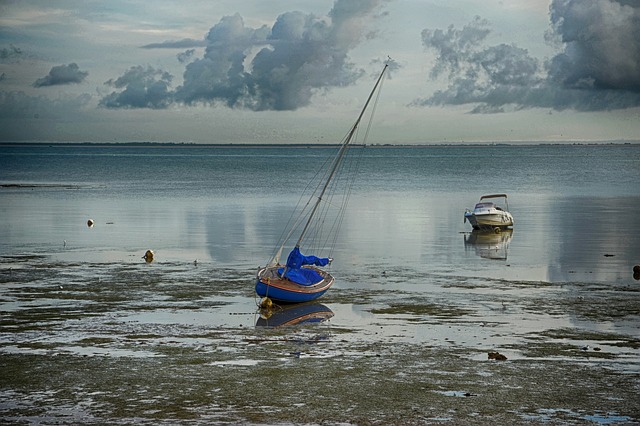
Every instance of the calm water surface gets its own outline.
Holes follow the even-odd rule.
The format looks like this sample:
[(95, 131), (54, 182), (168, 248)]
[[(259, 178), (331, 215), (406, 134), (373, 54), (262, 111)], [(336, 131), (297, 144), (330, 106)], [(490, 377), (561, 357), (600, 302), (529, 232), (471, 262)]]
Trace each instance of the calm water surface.
[[(6, 373), (0, 380), (0, 419), (6, 423), (188, 424), (192, 423), (315, 424), (323, 421), (346, 424), (504, 423), (514, 424), (534, 422), (622, 424), (640, 420), (633, 396), (640, 384), (639, 293), (631, 268), (640, 262), (640, 145), (600, 146), (372, 147), (354, 150), (361, 163), (332, 267), (337, 283), (313, 310), (326, 313), (327, 322), (285, 329), (264, 327), (253, 297), (253, 275), (267, 261), (303, 187), (334, 150), (330, 148), (234, 147), (0, 146), (0, 364)], [(507, 193), (516, 223), (512, 232), (476, 234), (463, 221), (463, 212), (486, 193)], [(265, 321), (272, 326), (288, 321), (296, 312), (284, 308)], [(511, 360), (505, 364), (487, 363), (487, 350), (498, 350)], [(155, 250), (155, 261), (147, 265), (141, 257), (147, 249)]]
[[(630, 272), (640, 253), (640, 146), (525, 146), (394, 148), (366, 148), (361, 155), (360, 171), (343, 230), (336, 267), (367, 264), (414, 264), (432, 270), (530, 280), (632, 280)], [(283, 148), (113, 147), (2, 147), (0, 151), (0, 207), (4, 219), (0, 225), (0, 254), (55, 253), (67, 259), (125, 260), (129, 254), (150, 248), (157, 252), (158, 260), (187, 259), (226, 264), (259, 265), (266, 261), (303, 186), (334, 149), (324, 148), (298, 148), (287, 151)], [(471, 208), (482, 193), (507, 193), (516, 223), (512, 234), (476, 239), (462, 219), (465, 208)], [(92, 218), (97, 226), (88, 230), (86, 220)], [(488, 254), (490, 247), (501, 253)], [(486, 261), (492, 257), (503, 261)]]

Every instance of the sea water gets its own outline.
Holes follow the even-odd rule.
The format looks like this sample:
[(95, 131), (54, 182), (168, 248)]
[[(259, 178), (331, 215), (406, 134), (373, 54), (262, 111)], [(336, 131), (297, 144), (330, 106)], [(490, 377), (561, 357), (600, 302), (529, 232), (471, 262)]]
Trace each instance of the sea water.
[[(631, 267), (640, 261), (640, 147), (636, 145), (552, 145), (518, 146), (368, 147), (361, 152), (359, 170), (339, 242), (335, 266), (354, 268), (371, 264), (419, 264), (428, 269), (532, 280), (632, 280)], [(20, 146), (0, 147), (0, 254), (54, 253), (68, 259), (125, 260), (128, 254), (153, 249), (159, 259), (179, 259), (247, 266), (264, 264), (305, 184), (335, 150), (321, 147), (202, 147), (190, 145), (138, 146)], [(469, 224), (463, 222), (464, 210), (473, 207), (482, 194), (506, 193), (515, 222), (512, 234), (479, 239), (471, 237)], [(502, 251), (492, 257), (503, 262), (487, 262), (491, 246)], [(90, 218), (96, 223), (92, 229), (85, 225)]]
[[(337, 282), (312, 310), (322, 312), (324, 321), (285, 327), (262, 327), (289, 322), (296, 309), (281, 307), (271, 314), (258, 313), (253, 288), (257, 267), (266, 263), (302, 190), (336, 149), (327, 147), (261, 147), (176, 145), (110, 146), (6, 145), (0, 147), (0, 422), (75, 424), (341, 423), (422, 424), (431, 422), (520, 424), (533, 420), (562, 423), (626, 423), (640, 420), (635, 396), (640, 383), (639, 290), (631, 268), (640, 262), (640, 145), (585, 145), (374, 147), (353, 149), (359, 157), (359, 168), (331, 268)], [(483, 194), (506, 193), (515, 224), (512, 231), (475, 234), (462, 216)], [(489, 350), (506, 355), (508, 362), (486, 361)], [(142, 259), (147, 249), (156, 253), (151, 264)]]

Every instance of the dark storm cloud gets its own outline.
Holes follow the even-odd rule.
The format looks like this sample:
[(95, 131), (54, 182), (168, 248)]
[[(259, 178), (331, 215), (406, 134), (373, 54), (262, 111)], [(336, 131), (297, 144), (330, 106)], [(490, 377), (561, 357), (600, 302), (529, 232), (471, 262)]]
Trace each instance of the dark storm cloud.
[(640, 2), (636, 1), (592, 0), (588, 1), (580, 0), (555, 0), (550, 10), (550, 16), (553, 29), (565, 46), (565, 51), (551, 60), (549, 72), (550, 78), (566, 87), (640, 91)]
[(613, 0), (554, 0), (550, 7), (552, 29), (548, 37), (560, 43), (562, 51), (545, 64), (530, 56), (527, 50), (511, 45), (503, 44), (486, 48), (483, 43), (490, 31), (487, 21), (477, 18), (460, 30), (450, 26), (447, 31), (425, 29), (422, 34), (423, 45), (438, 52), (437, 60), (431, 72), (432, 79), (446, 74), (450, 83), (446, 90), (437, 91), (429, 98), (414, 101), (414, 105), (476, 104), (471, 112), (501, 112), (507, 109), (520, 109), (534, 107), (588, 111), (617, 109), (640, 106), (640, 4)]
[(39, 87), (80, 83), (88, 76), (88, 72), (81, 71), (76, 63), (72, 63), (68, 65), (61, 65), (52, 67), (48, 75), (35, 81), (33, 84), (34, 87)]
[[(166, 92), (166, 102), (223, 104), (232, 108), (244, 108), (254, 110), (294, 110), (309, 104), (312, 96), (316, 92), (352, 84), (365, 72), (357, 67), (349, 60), (348, 52), (367, 36), (366, 25), (383, 0), (337, 0), (326, 18), (300, 12), (282, 13), (271, 27), (253, 28), (246, 26), (240, 14), (224, 17), (210, 29), (205, 39), (206, 45), (203, 57), (193, 60), (186, 66), (183, 76), (183, 84), (172, 93)], [(103, 105), (110, 107), (141, 107), (125, 100), (109, 102), (119, 94), (112, 93)], [(180, 55), (179, 60), (185, 61), (189, 58)]]
[(131, 68), (116, 80), (112, 79), (104, 83), (122, 91), (112, 93), (106, 96), (100, 101), (100, 105), (109, 108), (145, 108), (160, 109), (165, 108), (171, 103), (172, 95), (169, 88), (173, 76), (166, 72), (149, 67), (136, 66)]

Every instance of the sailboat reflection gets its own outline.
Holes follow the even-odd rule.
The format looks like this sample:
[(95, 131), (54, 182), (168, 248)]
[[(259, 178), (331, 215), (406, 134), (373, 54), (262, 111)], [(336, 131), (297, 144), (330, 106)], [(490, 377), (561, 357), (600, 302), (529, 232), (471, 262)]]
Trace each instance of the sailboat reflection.
[(469, 234), (465, 234), (465, 249), (473, 247), (477, 255), (483, 258), (499, 260), (507, 260), (509, 244), (511, 240), (513, 231), (512, 229), (506, 229), (499, 232), (478, 230), (474, 230)]
[(290, 326), (305, 323), (314, 323), (323, 322), (333, 317), (334, 315), (333, 311), (323, 304), (317, 303), (305, 303), (303, 304), (297, 304), (278, 306), (268, 310), (264, 309), (260, 309), (260, 316), (257, 320), (256, 327), (274, 327)]

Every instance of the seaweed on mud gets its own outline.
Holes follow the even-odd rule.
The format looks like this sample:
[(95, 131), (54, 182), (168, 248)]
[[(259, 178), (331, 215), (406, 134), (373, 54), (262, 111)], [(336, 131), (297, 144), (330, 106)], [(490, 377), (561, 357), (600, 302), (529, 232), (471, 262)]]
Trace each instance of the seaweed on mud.
[(423, 317), (448, 318), (459, 318), (473, 313), (470, 310), (450, 305), (432, 304), (418, 304), (402, 303), (403, 304), (393, 303), (386, 307), (369, 309), (371, 313), (376, 314), (401, 315), (407, 315)]
[(543, 338), (556, 339), (564, 339), (582, 342), (588, 341), (595, 342), (600, 342), (609, 346), (626, 347), (633, 349), (640, 349), (640, 338), (628, 335), (591, 331), (586, 331), (568, 328), (562, 328), (560, 329), (553, 329), (544, 331), (538, 334)]
[(640, 339), (630, 336), (591, 331), (586, 331), (568, 328), (546, 330), (527, 337), (527, 344), (513, 345), (513, 348), (522, 352), (524, 356), (537, 358), (566, 357), (585, 359), (598, 358), (596, 359), (616, 359), (619, 355), (603, 349), (599, 346), (635, 349), (640, 348)]

